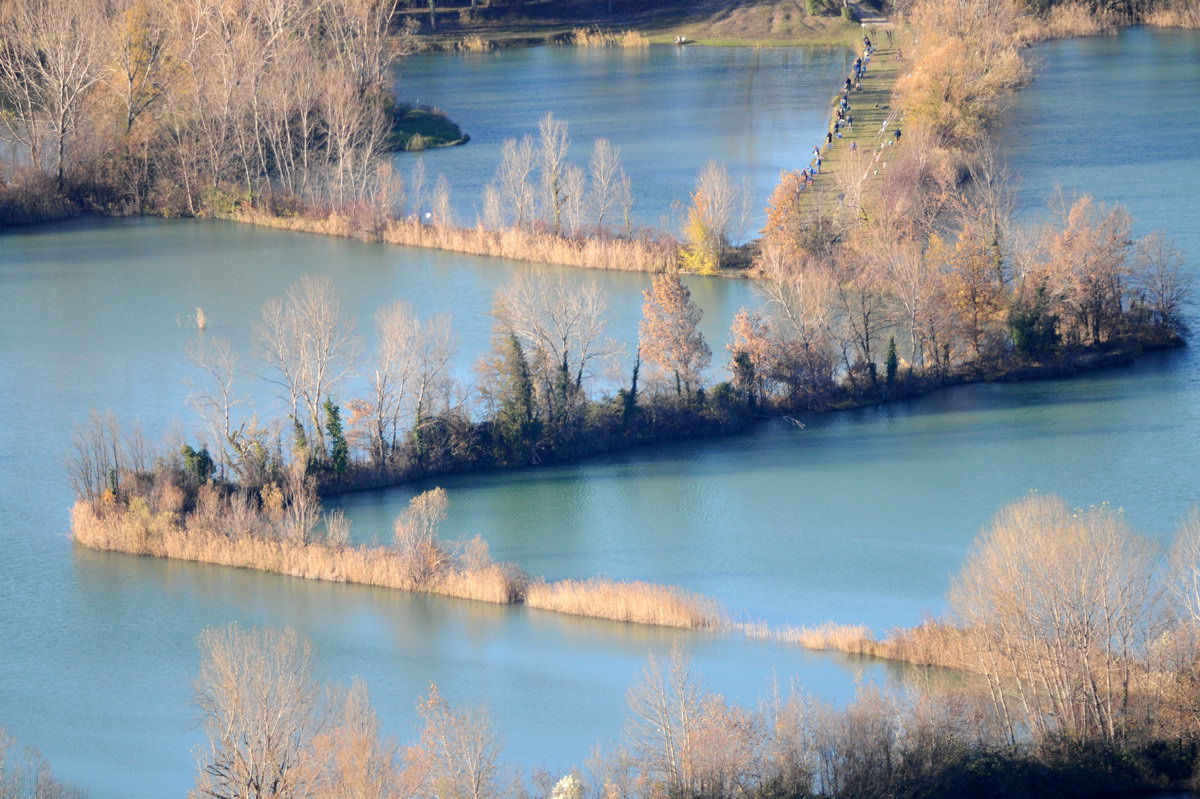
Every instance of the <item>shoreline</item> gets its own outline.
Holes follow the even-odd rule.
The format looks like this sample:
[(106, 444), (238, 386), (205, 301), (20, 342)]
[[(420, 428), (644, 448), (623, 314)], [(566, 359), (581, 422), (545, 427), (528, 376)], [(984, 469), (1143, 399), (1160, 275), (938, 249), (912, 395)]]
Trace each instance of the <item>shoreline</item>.
[[(817, 400), (821, 407), (805, 409), (815, 412), (869, 407), (896, 400), (924, 396), (945, 387), (975, 382), (1010, 382), (1035, 379), (1053, 379), (1130, 363), (1148, 351), (1184, 345), (1179, 338), (1159, 342), (1127, 341), (1097, 349), (1071, 350), (1046, 363), (1009, 361), (985, 372), (975, 364), (966, 364), (947, 374), (898, 379), (893, 387), (879, 383), (853, 396), (838, 388)], [(198, 557), (182, 543), (157, 551), (140, 551), (145, 545), (144, 535), (130, 546), (91, 545), (76, 537), (77, 541), (92, 548), (234, 566), (314, 579), (352, 582), (514, 604), (528, 604), (524, 592), (529, 585), (548, 585), (517, 571), (514, 575), (502, 573), (491, 575), (483, 597), (451, 585), (414, 587), (346, 576), (348, 567), (336, 560), (343, 550), (317, 551), (316, 556), (335, 556), (335, 565), (325, 570), (287, 565), (305, 554), (305, 548), (267, 552), (267, 560), (281, 564), (271, 569), (251, 565), (245, 555), (225, 553), (222, 542), (214, 538), (200, 543), (224, 553), (214, 557)], [(530, 247), (530, 237), (541, 239), (542, 252), (554, 254), (543, 261), (583, 267), (597, 257), (577, 241), (528, 231), (514, 231), (515, 242), (503, 234), (476, 228), (442, 228), (401, 220), (386, 220), (377, 233), (378, 241), (530, 260), (528, 254), (517, 255), (515, 247)], [(655, 432), (643, 438), (625, 431), (581, 445), (578, 450), (547, 458), (546, 463), (565, 463), (610, 452), (683, 439), (699, 438), (743, 429), (760, 417), (750, 406), (700, 425), (692, 424)], [(372, 475), (369, 479), (352, 479), (324, 483), (319, 490), (325, 495), (392, 486), (452, 473), (477, 473), (513, 467), (491, 464)], [(322, 220), (238, 212), (226, 218), (239, 222), (319, 234), (361, 237), (364, 231), (352, 220), (332, 215)], [(600, 241), (610, 251), (602, 255), (633, 271), (660, 271), (671, 268), (673, 257), (668, 250), (650, 248), (646, 242)], [(597, 612), (563, 611), (572, 614), (638, 623), (659, 624), (663, 622)], [(666, 625), (709, 630), (715, 623), (710, 620)], [(350, 548), (353, 558), (368, 557), (361, 548)], [(796, 410), (778, 410), (772, 416), (784, 416)], [(652, 586), (656, 590), (679, 591), (666, 586)], [(558, 581), (578, 586), (579, 581)], [(538, 464), (518, 464), (519, 469)], [(694, 410), (685, 412), (700, 418)], [(387, 561), (386, 553), (376, 556)]]
[[(602, 620), (772, 640), (816, 651), (832, 651), (908, 664), (972, 671), (968, 666), (930, 653), (942, 651), (962, 633), (939, 619), (891, 629), (881, 636), (865, 626), (827, 622), (811, 626), (776, 626), (738, 619), (713, 598), (674, 586), (633, 579), (568, 578), (552, 581), (528, 574), (515, 564), (490, 561), (485, 542), (477, 538), (485, 555), (474, 565), (449, 568), (427, 582), (414, 582), (397, 550), (386, 545), (332, 544), (315, 540), (292, 542), (280, 538), (246, 537), (211, 531), (191, 532), (181, 511), (153, 511), (139, 495), (122, 507), (119, 503), (103, 504), (99, 511), (81, 499), (71, 509), (71, 542), (92, 550), (245, 569), (303, 579), (352, 584), (528, 608)], [(944, 388), (981, 382), (999, 383), (1038, 379), (1055, 379), (1127, 365), (1145, 353), (1187, 346), (1181, 339), (1157, 345), (1124, 346), (1107, 352), (1073, 353), (1046, 364), (1022, 366), (992, 375), (962, 373), (934, 385), (928, 381), (909, 385), (887, 397), (833, 405), (813, 413), (846, 411), (926, 396)], [(746, 418), (729, 429), (638, 441), (549, 462), (573, 462), (617, 451), (737, 432), (756, 422), (787, 416), (782, 414)], [(320, 497), (396, 486), (455, 473), (482, 473), (544, 464), (457, 471), (443, 470), (357, 485), (322, 486)], [(461, 545), (468, 551), (476, 542)]]
[(976, 384), (999, 384), (1064, 379), (1131, 365), (1143, 356), (1188, 347), (1186, 340), (1172, 339), (1159, 342), (1125, 342), (1106, 351), (1083, 350), (1065, 353), (1049, 362), (1011, 364), (1008, 368), (990, 372), (974, 369), (962, 369), (940, 378), (901, 376), (891, 388), (881, 383), (874, 394), (834, 399), (820, 407), (780, 409), (773, 412), (752, 413), (708, 425), (694, 424), (687, 427), (674, 427), (652, 438), (606, 439), (593, 449), (527, 464), (495, 465), (410, 471), (398, 474), (369, 474), (362, 477), (348, 477), (340, 482), (319, 482), (317, 490), (321, 497), (333, 497), (365, 491), (381, 490), (454, 475), (483, 475), (574, 463), (593, 458), (668, 444), (716, 438), (744, 432), (757, 423), (785, 419), (798, 414), (827, 414), (885, 406), (889, 403), (920, 399), (950, 388)]

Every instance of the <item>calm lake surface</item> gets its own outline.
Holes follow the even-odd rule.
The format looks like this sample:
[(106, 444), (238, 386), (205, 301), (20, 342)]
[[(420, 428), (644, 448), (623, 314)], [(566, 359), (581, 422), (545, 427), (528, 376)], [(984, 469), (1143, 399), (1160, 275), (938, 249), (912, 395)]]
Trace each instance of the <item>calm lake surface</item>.
[(753, 237), (766, 219), (762, 209), (782, 170), (805, 165), (811, 147), (825, 137), (830, 101), (855, 56), (846, 48), (716, 48), (655, 46), (641, 49), (552, 47), (502, 49), (485, 53), (423, 54), (407, 58), (397, 69), (397, 93), (403, 101), (440, 107), (473, 138), (466, 146), (399, 155), (396, 163), (407, 176), (417, 158), (425, 162), (428, 187), (443, 173), (449, 182), (459, 222), (472, 223), (480, 213), (483, 188), (496, 173), (504, 140), (532, 134), (536, 140), (539, 121), (548, 111), (569, 124), (572, 146), (568, 159), (586, 170), (595, 139), (606, 138), (620, 148), (625, 169), (631, 178), (636, 224), (678, 232), (699, 172), (710, 159), (726, 166), (736, 186), (745, 178), (751, 191), (750, 216), (744, 233)]
[[(77, 223), (0, 237), (0, 483), (0, 722), (21, 741), (44, 750), (60, 775), (103, 797), (183, 796), (191, 782), (199, 736), (189, 702), (199, 630), (232, 621), (261, 626), (292, 625), (316, 643), (318, 669), (330, 680), (366, 679), (387, 731), (411, 738), (417, 698), (433, 680), (452, 702), (485, 703), (507, 739), (506, 760), (558, 769), (583, 762), (595, 742), (619, 735), (626, 686), (652, 651), (664, 654), (678, 637), (713, 686), (735, 700), (753, 702), (773, 675), (798, 678), (818, 695), (845, 699), (857, 679), (888, 680), (884, 666), (731, 637), (691, 635), (232, 570), (75, 550), (66, 539), (70, 494), (61, 465), (74, 425), (94, 407), (141, 419), (150, 437), (187, 423), (187, 348), (202, 336), (187, 323), (196, 304), (209, 314), (208, 336), (228, 337), (248, 355), (251, 323), (261, 303), (307, 272), (333, 276), (361, 330), (382, 303), (403, 298), (425, 313), (451, 311), (462, 342), (461, 373), (487, 345), (491, 292), (527, 266), (213, 223), (134, 220)], [(450, 535), (483, 533), (497, 556), (549, 577), (603, 574), (679, 584), (716, 597), (734, 612), (782, 623), (865, 622), (882, 629), (942, 610), (944, 591), (979, 528), (1004, 504), (1033, 489), (1059, 493), (1076, 506), (1108, 501), (1124, 507), (1133, 525), (1163, 540), (1200, 494), (1200, 384), (1195, 347), (1074, 380), (957, 388), (910, 403), (768, 424), (729, 438), (659, 447), (565, 466), (443, 481), (451, 497)], [(1181, 242), (1194, 269), (1200, 254), (1200, 212), (1192, 191), (1200, 173), (1200, 35), (1137, 30), (1116, 37), (1053, 43), (1035, 49), (1044, 64), (1037, 83), (1019, 95), (1004, 137), (1030, 222), (1044, 217), (1042, 197), (1057, 185), (1129, 204), (1140, 232), (1163, 226)], [(692, 280), (718, 362), (732, 312), (755, 301), (748, 283)], [(387, 537), (392, 517), (421, 485), (344, 497), (358, 538)], [(613, 337), (632, 339), (645, 276), (576, 271), (572, 279), (597, 279), (611, 294)], [(1118, 115), (1096, 97), (1121, 103)]]

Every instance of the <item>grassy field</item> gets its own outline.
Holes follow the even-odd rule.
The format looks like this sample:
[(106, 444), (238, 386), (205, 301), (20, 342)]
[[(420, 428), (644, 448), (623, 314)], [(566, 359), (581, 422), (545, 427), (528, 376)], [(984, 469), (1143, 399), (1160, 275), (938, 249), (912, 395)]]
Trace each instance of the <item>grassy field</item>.
[(417, 24), (420, 43), (430, 49), (477, 48), (479, 41), (497, 47), (566, 42), (574, 29), (637, 30), (655, 43), (670, 43), (680, 36), (699, 44), (768, 46), (787, 45), (853, 45), (861, 39), (861, 28), (836, 16), (812, 16), (806, 12), (804, 0), (762, 0), (752, 3), (729, 0), (653, 0), (615, 0), (611, 4), (604, 0), (529, 0), (525, 2), (493, 3), (472, 10), (470, 3), (459, 0), (452, 4), (437, 3), (435, 29), (428, 9), (405, 11)]

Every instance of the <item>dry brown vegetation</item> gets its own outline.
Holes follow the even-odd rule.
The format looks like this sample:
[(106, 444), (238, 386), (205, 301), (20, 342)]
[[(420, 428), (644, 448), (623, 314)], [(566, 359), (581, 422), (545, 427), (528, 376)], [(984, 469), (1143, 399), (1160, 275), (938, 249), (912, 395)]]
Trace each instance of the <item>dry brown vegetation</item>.
[(724, 617), (713, 600), (678, 588), (637, 581), (621, 581), (593, 578), (586, 580), (533, 581), (527, 585), (525, 591), (525, 604), (530, 607), (570, 614), (611, 619), (620, 621), (697, 630), (719, 629), (724, 626)]
[(30, 175), (5, 178), (34, 182), (38, 173), (53, 177), (55, 193), (79, 207), (106, 213), (216, 213), (243, 206), (276, 209), (305, 204), (341, 210), (376, 196), (382, 188), (377, 168), (387, 150), (393, 105), (388, 76), (393, 59), (413, 48), (405, 30), (396, 24), (396, 0), (356, 0), (328, 3), (267, 2), (175, 4), (154, 0), (102, 3), (74, 0), (57, 4), (51, 14), (37, 0), (12, 0), (0, 15), (0, 95), (6, 99), (0, 129), (17, 163), (29, 163)]
[(1191, 29), (1200, 28), (1200, 3), (1195, 0), (1174, 0), (1157, 6), (1145, 14), (1145, 22), (1151, 25), (1163, 27), (1175, 27)]
[(710, 689), (678, 646), (665, 661), (652, 656), (627, 694), (627, 721), (619, 743), (597, 751), (585, 770), (572, 770), (557, 781), (549, 774), (536, 775), (532, 787), (499, 765), (500, 739), (484, 709), (453, 709), (434, 685), (417, 706), (424, 724), (417, 740), (405, 748), (383, 738), (361, 683), (347, 690), (323, 686), (313, 675), (311, 649), (291, 631), (246, 632), (234, 626), (201, 634), (203, 660), (196, 693), (210, 743), (200, 760), (197, 787), (208, 795), (234, 797), (233, 784), (251, 784), (270, 775), (281, 784), (312, 797), (450, 796), (477, 799), (516, 795), (571, 799), (593, 794), (618, 799), (678, 797), (794, 797), (798, 799), (903, 796), (1089, 796), (1100, 780), (1113, 791), (1180, 790), (1194, 782), (1195, 734), (1161, 725), (1154, 735), (1104, 742), (1074, 737), (1028, 736), (1014, 744), (981, 683), (924, 679), (897, 696), (868, 685), (848, 704), (838, 708), (809, 696), (796, 685), (771, 687), (756, 707), (738, 707)]
[(570, 35), (570, 41), (574, 46), (589, 47), (611, 47), (644, 48), (650, 45), (649, 39), (641, 32), (634, 30), (607, 30), (596, 28), (575, 28)]
[[(558, 783), (582, 792), (588, 780), (612, 796), (704, 795), (877, 796), (970, 778), (967, 794), (1000, 784), (1007, 770), (1035, 768), (1063, 785), (1104, 777), (1120, 786), (1182, 786), (1193, 777), (1200, 736), (1199, 618), (1200, 514), (1193, 513), (1181, 528), (1165, 573), (1144, 543), (1109, 506), (1071, 512), (1059, 499), (1034, 495), (1001, 511), (981, 537), (950, 592), (954, 619), (893, 632), (879, 641), (862, 627), (838, 625), (771, 631), (761, 625), (740, 625), (745, 634), (777, 637), (811, 647), (961, 669), (980, 677), (940, 682), (928, 674), (901, 699), (868, 687), (846, 708), (833, 708), (796, 691), (773, 690), (757, 709), (737, 708), (709, 690), (677, 650), (668, 665), (652, 660), (629, 692), (629, 723), (620, 747), (597, 758), (589, 775)], [(340, 785), (377, 775), (376, 789), (356, 787), (353, 796), (389, 796), (436, 783), (443, 792), (482, 797), (503, 795), (495, 734), (482, 712), (455, 712), (433, 688), (421, 705), (427, 732), (401, 756), (396, 745), (379, 740), (361, 685), (347, 693), (313, 691), (307, 646), (290, 633), (250, 635), (234, 628), (204, 635), (205, 660), (197, 690), (212, 744), (197, 781), (206, 790), (228, 782), (260, 779), (259, 767), (295, 785), (310, 785), (314, 796), (341, 796), (316, 787), (330, 774), (319, 764), (337, 761)], [(660, 586), (599, 581), (527, 584), (527, 604), (559, 611), (697, 629), (730, 629), (712, 604), (700, 597)], [(435, 591), (448, 558), (432, 531), (445, 512), (444, 493), (421, 494), (396, 525), (396, 552), (362, 549), (369, 558), (386, 558), (400, 583)], [(76, 509), (77, 535), (148, 553), (171, 519), (130, 508), (143, 522), (107, 525), (83, 502)], [(491, 568), (486, 551), (477, 540), (455, 556), (461, 575)], [(264, 735), (266, 712), (295, 734)], [(369, 754), (374, 767), (350, 768)], [(253, 695), (266, 703), (245, 705), (243, 697)]]
[(312, 647), (292, 630), (245, 630), (234, 624), (222, 629), (206, 629), (199, 638), (202, 660), (196, 687), (196, 700), (209, 745), (199, 753), (195, 795), (225, 799), (274, 796), (322, 799), (397, 799), (414, 796), (450, 796), (476, 799), (499, 795), (497, 760), (501, 744), (483, 711), (452, 709), (433, 685), (418, 706), (423, 722), (420, 740), (404, 748), (383, 737), (364, 684), (356, 682), (348, 689), (325, 685), (314, 676)]
[(50, 765), (37, 749), (29, 748), (21, 750), (16, 741), (4, 728), (0, 726), (0, 799), (85, 799), (86, 792), (55, 779)]
[(137, 502), (125, 512), (96, 513), (87, 503), (78, 503), (72, 510), (73, 537), (80, 544), (94, 549), (251, 569), (307, 579), (351, 583), (438, 594), (495, 603), (510, 603), (520, 596), (525, 577), (504, 564), (448, 565), (426, 579), (414, 578), (411, 559), (402, 552), (385, 546), (332, 545), (324, 541), (289, 541), (277, 538), (232, 534), (211, 529), (198, 520), (179, 524), (173, 513), (155, 513)]
[(675, 588), (636, 581), (589, 580), (533, 581), (512, 564), (494, 562), (482, 538), (456, 544), (439, 540), (436, 529), (444, 518), (447, 499), (442, 488), (418, 494), (396, 521), (393, 546), (349, 544), (348, 524), (337, 514), (323, 515), (310, 485), (265, 486), (258, 496), (223, 489), (212, 483), (199, 486), (191, 510), (185, 510), (186, 492), (177, 484), (163, 481), (145, 496), (133, 495), (122, 503), (110, 492), (97, 504), (81, 500), (71, 509), (73, 540), (93, 549), (251, 569), (307, 579), (360, 584), (504, 604), (522, 603), (535, 608), (617, 621), (691, 629), (716, 629), (724, 625), (722, 613), (710, 599)]
[[(896, 35), (883, 52), (886, 65), (908, 64), (895, 86), (896, 113), (888, 115), (871, 147), (856, 128), (869, 113), (849, 84), (841, 96), (855, 118), (852, 153), (843, 139), (821, 149), (835, 164), (836, 192), (824, 171), (809, 182), (798, 172), (785, 173), (772, 196), (755, 266), (766, 305), (760, 312), (742, 311), (735, 320), (730, 351), (734, 386), (760, 406), (818, 408), (917, 391), (948, 381), (1072, 369), (1094, 357), (1178, 344), (1186, 332), (1177, 300), (1190, 286), (1176, 248), (1159, 233), (1134, 243), (1128, 214), (1121, 208), (1098, 206), (1089, 196), (1057, 203), (1057, 221), (1032, 234), (1014, 230), (1012, 183), (991, 142), (991, 132), (1013, 91), (1029, 74), (1021, 55), (1023, 25), (1051, 35), (1087, 23), (1102, 29), (1126, 18), (1073, 5), (1053, 6), (1035, 18), (1020, 3), (918, 1), (905, 7), (903, 18), (914, 34), (904, 42), (911, 61), (899, 62)], [(863, 81), (877, 80), (871, 63)]]
[(677, 259), (677, 245), (669, 236), (631, 240), (611, 237), (571, 237), (542, 231), (511, 228), (492, 230), (479, 226), (468, 228), (453, 226), (424, 224), (414, 220), (387, 220), (380, 229), (353, 217), (335, 213), (322, 219), (303, 216), (282, 216), (245, 211), (232, 216), (238, 221), (280, 229), (371, 240), (380, 240), (393, 244), (414, 246), (539, 263), (546, 263), (577, 267), (656, 273), (672, 268)]
[(1030, 42), (1079, 36), (1112, 35), (1127, 22), (1127, 17), (1110, 8), (1098, 7), (1083, 3), (1063, 3), (1051, 6), (1042, 16), (1023, 17), (1018, 25), (1020, 41)]

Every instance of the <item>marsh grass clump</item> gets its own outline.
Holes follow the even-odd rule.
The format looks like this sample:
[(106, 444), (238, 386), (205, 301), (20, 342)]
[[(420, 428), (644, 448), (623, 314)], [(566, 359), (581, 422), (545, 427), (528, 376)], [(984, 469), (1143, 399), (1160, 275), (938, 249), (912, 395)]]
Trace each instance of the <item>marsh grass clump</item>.
[(696, 630), (715, 630), (724, 626), (724, 618), (716, 603), (707, 597), (677, 588), (638, 581), (621, 581), (593, 578), (586, 580), (563, 580), (552, 582), (535, 581), (526, 587), (525, 603), (530, 607), (598, 618)]
[(643, 48), (649, 46), (649, 37), (635, 30), (608, 30), (596, 28), (575, 28), (567, 37), (568, 42), (574, 46), (585, 47), (610, 47)]

